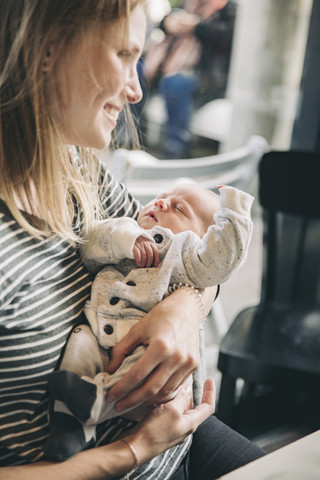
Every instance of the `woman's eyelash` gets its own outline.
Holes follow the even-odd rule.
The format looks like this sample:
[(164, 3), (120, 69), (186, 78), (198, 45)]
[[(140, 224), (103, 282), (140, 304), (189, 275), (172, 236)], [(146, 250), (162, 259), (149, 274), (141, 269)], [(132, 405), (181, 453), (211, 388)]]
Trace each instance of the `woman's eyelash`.
[(132, 52), (128, 51), (124, 50), (125, 51), (120, 51), (118, 54), (119, 57), (128, 58), (130, 58), (132, 54), (130, 53)]

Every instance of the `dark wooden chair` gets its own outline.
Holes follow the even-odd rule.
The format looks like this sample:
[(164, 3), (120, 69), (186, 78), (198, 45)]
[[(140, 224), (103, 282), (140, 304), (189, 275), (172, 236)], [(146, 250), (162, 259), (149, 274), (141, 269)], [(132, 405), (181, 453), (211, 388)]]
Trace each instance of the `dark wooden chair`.
[[(263, 155), (259, 165), (259, 197), (263, 214), (263, 262), (260, 304), (245, 309), (237, 315), (221, 343), (218, 360), (218, 368), (222, 373), (217, 415), (222, 420), (240, 431), (247, 434), (244, 426), (251, 421), (258, 397), (258, 391), (278, 391), (276, 399), (280, 399), (279, 391), (298, 392), (312, 396), (320, 394), (320, 190), (320, 155), (307, 152), (283, 152), (271, 151)], [(242, 379), (242, 389), (236, 388), (237, 379)], [(267, 403), (262, 416), (267, 414), (267, 409), (273, 408)], [(280, 400), (276, 400), (274, 407), (280, 404)]]

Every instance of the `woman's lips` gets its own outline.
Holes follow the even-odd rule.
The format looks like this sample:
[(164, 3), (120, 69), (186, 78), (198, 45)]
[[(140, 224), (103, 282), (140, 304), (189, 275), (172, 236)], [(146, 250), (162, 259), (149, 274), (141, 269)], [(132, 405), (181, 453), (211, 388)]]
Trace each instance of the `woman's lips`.
[(112, 105), (106, 104), (105, 104), (103, 108), (106, 115), (109, 119), (114, 125), (115, 127), (117, 124), (117, 122), (121, 108)]

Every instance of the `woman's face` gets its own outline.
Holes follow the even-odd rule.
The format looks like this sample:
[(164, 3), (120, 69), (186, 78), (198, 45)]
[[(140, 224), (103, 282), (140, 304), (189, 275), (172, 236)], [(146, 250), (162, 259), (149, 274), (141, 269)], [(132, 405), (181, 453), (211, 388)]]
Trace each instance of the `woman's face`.
[(102, 32), (93, 31), (74, 41), (56, 61), (53, 72), (47, 71), (49, 101), (53, 109), (54, 117), (60, 127), (65, 142), (69, 144), (100, 149), (104, 148), (110, 144), (112, 130), (116, 127), (118, 116), (126, 102), (133, 103), (139, 102), (142, 97), (142, 93), (136, 69), (144, 44), (146, 29), (146, 20), (144, 11), (141, 5), (132, 10), (126, 30), (126, 20), (119, 20), (106, 24)]

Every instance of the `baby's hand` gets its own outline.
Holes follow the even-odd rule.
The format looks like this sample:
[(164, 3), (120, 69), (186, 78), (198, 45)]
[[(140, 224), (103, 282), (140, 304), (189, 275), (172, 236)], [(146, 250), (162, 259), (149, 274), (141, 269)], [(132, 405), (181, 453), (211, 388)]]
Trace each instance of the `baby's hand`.
[(160, 256), (156, 244), (149, 240), (143, 236), (139, 236), (136, 240), (133, 249), (133, 253), (135, 262), (138, 267), (145, 267), (158, 266), (160, 260)]

